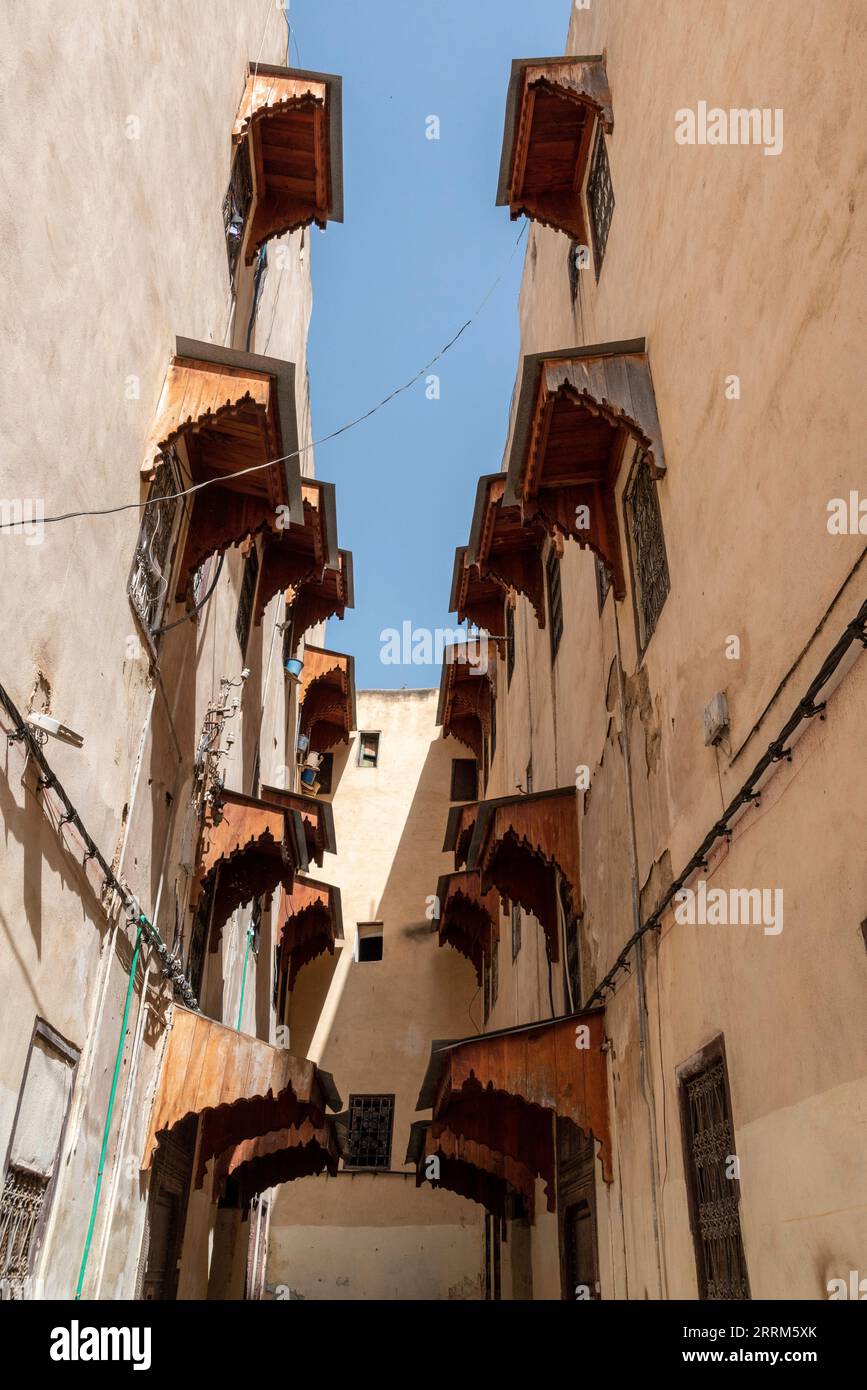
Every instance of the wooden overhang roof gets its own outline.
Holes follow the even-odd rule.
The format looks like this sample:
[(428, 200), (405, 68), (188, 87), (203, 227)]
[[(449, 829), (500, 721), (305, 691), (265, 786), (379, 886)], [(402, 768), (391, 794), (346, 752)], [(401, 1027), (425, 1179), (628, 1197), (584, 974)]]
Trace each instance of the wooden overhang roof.
[(559, 960), (558, 872), (569, 897), (573, 915), (577, 917), (581, 911), (577, 794), (573, 785), (555, 790), (493, 799), (479, 803), (467, 856), (467, 868), (480, 871), (482, 890), (494, 886), (502, 897), (519, 904), (539, 920), (545, 934), (548, 959), (553, 962)]
[(506, 474), (502, 472), (482, 476), (479, 480), (466, 560), (467, 566), (476, 566), (481, 577), (495, 580), (501, 587), (504, 601), (510, 587), (525, 596), (533, 606), (539, 628), (545, 627), (545, 586), (542, 550), (546, 535), (544, 526), (533, 518), (523, 518), (518, 503), (507, 505), (505, 500)]
[(314, 223), (323, 229), (328, 221), (343, 221), (342, 136), (342, 80), (338, 76), (252, 62), (232, 133), (234, 145), (247, 141), (253, 185), (252, 205), (244, 231), (243, 252), (247, 264), (252, 264), (261, 247), (272, 238)]
[(455, 869), (458, 870), (467, 864), (468, 857), (479, 809), (481, 803), (475, 802), (449, 807), (446, 832), (443, 847), (443, 852), (454, 854)]
[(309, 582), (321, 583), (328, 566), (339, 566), (337, 539), (335, 489), (333, 484), (310, 478), (304, 478), (301, 485), (303, 520), (296, 523), (285, 513), (275, 528), (265, 532), (253, 607), (254, 621), (258, 626), (270, 601), (276, 594)]
[(305, 646), (303, 655), (304, 667), (301, 679), (299, 735), (308, 736), (310, 751), (323, 752), (341, 742), (349, 742), (352, 730), (356, 727), (356, 708), (354, 658), (350, 655), (312, 646)]
[(517, 505), (526, 521), (541, 523), (548, 535), (556, 531), (595, 551), (611, 571), (617, 598), (625, 596), (625, 580), (619, 540), (615, 487), (621, 469), (637, 446), (657, 479), (665, 474), (665, 461), (653, 387), (643, 339), (527, 355), (524, 360), (503, 505)]
[[(509, 1197), (520, 1197), (530, 1224), (534, 1219), (535, 1175), (522, 1162), (443, 1128), (436, 1139), (431, 1132), (431, 1120), (423, 1120), (412, 1123), (405, 1163), (412, 1163), (416, 1169), (416, 1186), (421, 1187), (427, 1181), (431, 1187), (451, 1191), (481, 1205), (492, 1214), (504, 1218), (510, 1213)], [(433, 1156), (439, 1160), (439, 1178), (427, 1177), (428, 1160)]]
[(316, 1127), (324, 1125), (324, 1106), (338, 1111), (341, 1102), (331, 1077), (312, 1063), (223, 1024), (175, 1005), (162, 1059), (141, 1166), (150, 1168), (155, 1151), (163, 1135), (194, 1113), (203, 1116), (195, 1186), (201, 1188), (208, 1160), (245, 1141), (311, 1121)]
[(189, 519), (184, 550), (178, 573), (177, 598), (183, 600), (194, 572), (207, 557), (277, 525), (278, 515), (303, 525), (303, 512), (296, 415), (294, 363), (178, 337), (164, 383), (142, 462), (142, 476), (152, 480), (161, 457), (171, 451), (177, 459), (183, 487), (204, 484), (188, 496)]
[(479, 870), (464, 870), (440, 876), (437, 887), (439, 917), (435, 925), (441, 946), (448, 944), (471, 961), (475, 969), (478, 982), (482, 982), (485, 962), (491, 959), (494, 944), (499, 938), (500, 899), (496, 888), (482, 889)]
[(581, 195), (591, 154), (593, 134), (597, 118), (609, 134), (613, 128), (612, 103), (604, 59), (600, 56), (580, 57), (570, 56), (513, 60), (509, 88), (496, 204), (509, 206), (512, 220), (522, 215), (563, 232), (583, 244), (589, 244)]
[(416, 1109), (432, 1109), (431, 1135), (436, 1140), (446, 1131), (510, 1157), (544, 1180), (549, 1210), (554, 1210), (556, 1183), (554, 1117), (568, 1120), (600, 1143), (599, 1157), (605, 1182), (613, 1181), (604, 1044), (604, 1009), (599, 1008), (554, 1020), (498, 1031), (455, 1042), (434, 1042)]
[(293, 637), (296, 641), (314, 626), (330, 618), (343, 619), (346, 609), (354, 608), (354, 581), (352, 552), (340, 549), (336, 566), (328, 564), (318, 578), (311, 576), (290, 587), (285, 598), (292, 608), (292, 625)]
[(325, 952), (334, 954), (335, 940), (344, 938), (340, 889), (336, 886), (309, 879), (296, 879), (291, 892), (283, 891), (277, 917), (279, 932), (279, 970), (288, 972), (288, 988), (292, 990), (301, 968)]
[(480, 645), (471, 638), (469, 642), (447, 645), (444, 651), (436, 723), (443, 728), (444, 737), (452, 736), (471, 749), (479, 763), (483, 762), (484, 740), (491, 732), (492, 710), (496, 693), (496, 665), (487, 651), (481, 649)]
[(216, 802), (208, 804), (201, 836), (198, 867), (192, 898), (194, 908), (204, 891), (214, 884), (210, 942), (211, 950), (216, 950), (224, 924), (235, 909), (279, 887), (291, 889), (296, 869), (306, 871), (308, 863), (305, 829), (300, 812), (285, 804), (274, 802), (223, 789)]
[(475, 626), (495, 637), (502, 638), (506, 635), (505, 618), (505, 602), (507, 591), (497, 579), (489, 575), (483, 576), (477, 564), (469, 564), (467, 559), (468, 547), (464, 546), (456, 548), (450, 600), (450, 611), (457, 613), (459, 622)]
[(333, 808), (330, 802), (264, 784), (260, 788), (263, 800), (295, 813), (300, 817), (306, 845), (308, 861), (322, 868), (324, 852), (337, 853)]
[(340, 1156), (332, 1120), (326, 1117), (321, 1123), (305, 1119), (297, 1126), (276, 1131), (247, 1140), (220, 1155), (215, 1168), (216, 1191), (224, 1197), (230, 1184), (241, 1207), (249, 1206), (253, 1198), (272, 1187), (304, 1177), (313, 1176), (326, 1172), (333, 1177), (337, 1172)]

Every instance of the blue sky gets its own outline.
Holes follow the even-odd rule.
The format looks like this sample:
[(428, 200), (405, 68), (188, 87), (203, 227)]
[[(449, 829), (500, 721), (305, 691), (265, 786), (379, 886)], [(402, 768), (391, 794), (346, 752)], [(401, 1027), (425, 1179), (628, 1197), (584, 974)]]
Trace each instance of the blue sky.
[[(512, 58), (563, 52), (569, 18), (569, 0), (373, 0), (291, 0), (292, 65), (343, 75), (345, 222), (313, 234), (314, 307), (309, 356), (315, 436), (321, 437), (368, 409), (427, 363), (471, 315), (511, 256), (520, 228), (495, 201), (506, 92)], [(500, 284), (476, 321), (435, 369), (441, 380), (441, 399), (427, 400), (424, 379), (361, 426), (316, 450), (316, 473), (337, 485), (340, 542), (354, 553), (356, 606), (342, 623), (329, 622), (328, 645), (355, 654), (358, 688), (429, 687), (440, 681), (436, 666), (382, 664), (380, 633), (408, 622), (432, 630), (456, 624), (447, 607), (454, 547), (466, 542), (477, 477), (500, 468), (518, 349), (517, 294), (525, 247), (522, 241)], [(440, 140), (425, 139), (426, 117), (440, 117)]]

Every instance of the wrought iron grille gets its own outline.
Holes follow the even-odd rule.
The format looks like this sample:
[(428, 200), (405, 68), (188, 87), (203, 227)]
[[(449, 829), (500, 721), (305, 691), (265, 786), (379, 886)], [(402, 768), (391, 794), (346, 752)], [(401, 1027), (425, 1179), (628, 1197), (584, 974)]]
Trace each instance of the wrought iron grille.
[(247, 557), (242, 582), (236, 619), (236, 632), (242, 655), (246, 653), (252, 617), (253, 605), (259, 569), (259, 559), (257, 550), (254, 543)]
[(349, 1097), (349, 1157), (346, 1166), (364, 1168), (390, 1168), (390, 1160), (395, 1096), (389, 1095), (358, 1095)]
[(0, 1201), (0, 1297), (7, 1300), (19, 1300), (24, 1297), (34, 1236), (44, 1205), (49, 1180), (9, 1165)]
[(563, 618), (562, 595), (559, 557), (553, 548), (549, 551), (546, 563), (546, 572), (550, 626), (550, 645), (552, 663), (556, 657), (563, 631)]
[(637, 616), (639, 644), (642, 653), (652, 635), (670, 588), (670, 579), (656, 485), (646, 460), (643, 456), (636, 465), (625, 496), (626, 527), (629, 538), (632, 560), (633, 592)]
[(691, 1165), (695, 1207), (696, 1236), (700, 1269), (701, 1297), (711, 1301), (746, 1300), (750, 1298), (739, 1212), (739, 1194), (735, 1180), (727, 1175), (727, 1165), (734, 1151), (732, 1123), (728, 1108), (724, 1063), (719, 1057), (700, 1073), (685, 1082), (688, 1149)]
[(598, 606), (599, 613), (601, 614), (606, 599), (611, 587), (611, 575), (607, 566), (598, 555), (594, 555)]
[(229, 185), (223, 201), (223, 217), (230, 274), (233, 277), (242, 242), (253, 190), (248, 142), (246, 138), (238, 147), (232, 165)]
[(160, 456), (143, 515), (140, 532), (128, 585), (128, 593), (135, 610), (152, 643), (167, 604), (173, 547), (183, 500), (176, 496), (180, 490), (180, 471), (176, 451), (171, 447)]
[(587, 188), (587, 197), (590, 214), (594, 247), (596, 277), (598, 281), (607, 244), (615, 202), (609, 163), (603, 130), (599, 124)]

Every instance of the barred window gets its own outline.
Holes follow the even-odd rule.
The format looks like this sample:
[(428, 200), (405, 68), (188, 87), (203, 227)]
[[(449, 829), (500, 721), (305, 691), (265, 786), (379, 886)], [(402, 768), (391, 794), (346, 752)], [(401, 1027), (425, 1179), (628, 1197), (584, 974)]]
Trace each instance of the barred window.
[(694, 1235), (700, 1298), (711, 1301), (750, 1300), (750, 1294), (740, 1220), (740, 1197), (725, 1062), (720, 1038), (695, 1061), (680, 1070), (681, 1106), (691, 1223)]
[(624, 497), (625, 522), (631, 558), (633, 598), (635, 606), (639, 652), (643, 653), (653, 633), (670, 588), (670, 581), (661, 515), (656, 485), (645, 457), (641, 455), (634, 466)]
[(346, 1167), (390, 1169), (394, 1105), (395, 1095), (350, 1095), (349, 1100), (349, 1157), (346, 1161)]
[(563, 631), (563, 615), (560, 567), (560, 559), (553, 546), (549, 551), (546, 563), (546, 579), (547, 583), (550, 648), (552, 665), (556, 657)]
[(160, 455), (142, 517), (141, 527), (127, 587), (132, 606), (146, 634), (152, 650), (156, 648), (158, 633), (169, 599), (172, 564), (183, 507), (182, 499), (176, 495), (181, 491), (180, 466), (173, 446)]
[(601, 123), (597, 129), (596, 140), (587, 188), (587, 197), (593, 238), (596, 278), (598, 282), (605, 253), (615, 203), (607, 150)]
[(237, 149), (233, 160), (229, 185), (223, 201), (223, 217), (230, 277), (234, 277), (235, 268), (242, 243), (253, 190), (248, 143), (245, 138)]
[(252, 618), (253, 605), (259, 570), (259, 561), (258, 552), (254, 543), (251, 547), (245, 564), (236, 619), (236, 632), (242, 656), (245, 655), (247, 646)]

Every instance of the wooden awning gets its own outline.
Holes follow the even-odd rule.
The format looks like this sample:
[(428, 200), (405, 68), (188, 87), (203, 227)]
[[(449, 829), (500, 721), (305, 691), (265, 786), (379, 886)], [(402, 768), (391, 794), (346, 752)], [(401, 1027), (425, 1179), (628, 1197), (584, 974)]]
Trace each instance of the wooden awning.
[(306, 645), (303, 654), (304, 667), (301, 682), (299, 735), (308, 736), (310, 751), (323, 752), (342, 742), (349, 742), (351, 733), (356, 726), (354, 659), (349, 655)]
[(337, 850), (332, 806), (329, 802), (264, 784), (261, 788), (261, 799), (295, 813), (300, 817), (305, 841), (308, 861), (322, 868), (324, 852), (335, 854)]
[(573, 786), (557, 790), (495, 799), (480, 803), (467, 858), (468, 868), (480, 871), (482, 890), (493, 887), (505, 898), (520, 905), (539, 920), (544, 930), (548, 957), (553, 962), (559, 959), (558, 873), (568, 895), (573, 916), (581, 914), (577, 793)]
[(599, 1157), (605, 1182), (612, 1180), (603, 1008), (559, 1019), (496, 1032), (452, 1043), (434, 1043), (417, 1110), (432, 1108), (431, 1137), (436, 1140), (447, 1131), (516, 1160), (544, 1180), (549, 1209), (554, 1210), (556, 1185), (555, 1124), (557, 1118), (568, 1120), (600, 1143)]
[(280, 519), (300, 522), (303, 516), (299, 462), (296, 454), (297, 442), (293, 364), (178, 337), (167, 373), (142, 463), (142, 475), (152, 479), (160, 458), (170, 451), (176, 459), (183, 488), (198, 486), (188, 499), (189, 521), (177, 585), (177, 599), (185, 598), (192, 575), (207, 557), (250, 539), (260, 531), (275, 529)]
[[(486, 1210), (502, 1218), (510, 1214), (509, 1197), (519, 1197), (531, 1224), (534, 1218), (535, 1176), (525, 1165), (504, 1154), (444, 1129), (434, 1139), (430, 1120), (413, 1123), (405, 1162), (416, 1166), (416, 1187), (429, 1186), (450, 1191), (482, 1205)], [(439, 1177), (427, 1177), (431, 1157), (438, 1159)]]
[(510, 588), (527, 597), (533, 607), (539, 627), (545, 627), (545, 585), (542, 552), (546, 536), (544, 527), (537, 521), (522, 518), (520, 505), (505, 505), (506, 473), (482, 475), (479, 480), (466, 562), (468, 567), (475, 566), (482, 577), (500, 584), (504, 600)]
[(491, 733), (492, 712), (496, 691), (496, 658), (492, 651), (483, 650), (480, 645), (472, 641), (465, 643), (448, 645), (444, 650), (436, 724), (441, 726), (445, 737), (452, 736), (467, 746), (474, 754), (479, 763), (483, 762), (485, 738)]
[(279, 934), (279, 970), (288, 974), (288, 988), (292, 990), (300, 970), (307, 964), (325, 952), (333, 954), (336, 939), (343, 939), (343, 927), (340, 889), (336, 886), (305, 878), (296, 878), (291, 891), (282, 893), (277, 916)]
[(609, 134), (613, 128), (613, 114), (604, 58), (563, 56), (550, 58), (520, 59), (513, 62), (507, 104), (497, 203), (509, 206), (512, 220), (522, 215), (563, 232), (586, 246), (588, 239), (581, 194), (592, 149), (593, 133), (598, 119)]
[(339, 1109), (340, 1102), (329, 1076), (318, 1073), (314, 1063), (292, 1056), (289, 1052), (175, 1005), (160, 1069), (142, 1165), (150, 1168), (156, 1147), (164, 1134), (192, 1114), (203, 1115), (195, 1186), (201, 1188), (208, 1160), (243, 1142), (299, 1125), (307, 1119), (319, 1128), (325, 1123), (324, 1106)]
[(518, 505), (525, 520), (541, 524), (547, 534), (558, 532), (595, 551), (610, 569), (617, 598), (625, 596), (625, 579), (620, 547), (615, 488), (623, 463), (628, 463), (637, 447), (644, 454), (656, 479), (666, 472), (653, 388), (642, 339), (627, 343), (605, 344), (525, 357), (503, 505)]
[(313, 627), (330, 618), (343, 619), (346, 609), (354, 608), (354, 587), (352, 553), (346, 550), (339, 550), (337, 566), (328, 565), (319, 577), (311, 576), (292, 586), (285, 597), (292, 608), (292, 629), (295, 642)]
[(505, 603), (508, 591), (497, 579), (489, 575), (483, 576), (477, 564), (469, 564), (467, 560), (468, 547), (456, 548), (450, 602), (450, 611), (455, 612), (460, 623), (468, 623), (495, 637), (505, 637)]
[(282, 886), (291, 890), (296, 869), (306, 870), (308, 863), (305, 832), (300, 813), (283, 805), (223, 789), (215, 802), (208, 804), (201, 837), (198, 867), (191, 903), (196, 906), (203, 891), (214, 884), (210, 943), (211, 949), (216, 951), (223, 926), (235, 909)]
[(224, 1197), (230, 1185), (241, 1206), (248, 1206), (253, 1198), (271, 1188), (303, 1177), (314, 1176), (325, 1172), (332, 1176), (337, 1173), (340, 1156), (331, 1119), (325, 1118), (321, 1124), (306, 1119), (296, 1127), (281, 1130), (247, 1140), (219, 1156), (215, 1169), (215, 1191)]
[(490, 960), (494, 944), (499, 938), (500, 898), (496, 888), (482, 889), (480, 873), (476, 870), (466, 870), (440, 876), (436, 892), (440, 913), (437, 925), (440, 946), (448, 944), (471, 961), (475, 969), (478, 982), (482, 983), (485, 962)]
[(338, 76), (251, 62), (249, 74), (232, 133), (235, 145), (247, 142), (254, 193), (243, 233), (242, 248), (247, 265), (252, 263), (262, 245), (272, 238), (316, 222), (319, 227), (343, 219), (342, 168), (342, 83)]
[(454, 854), (455, 870), (461, 869), (467, 862), (478, 813), (480, 803), (474, 802), (451, 807), (448, 814), (447, 825), (443, 848), (443, 852)]
[(267, 532), (264, 539), (254, 602), (254, 623), (260, 624), (267, 605), (276, 594), (310, 582), (321, 583), (327, 566), (339, 564), (336, 522), (335, 491), (333, 484), (305, 478), (302, 483), (303, 522), (296, 523), (286, 514), (276, 528)]

